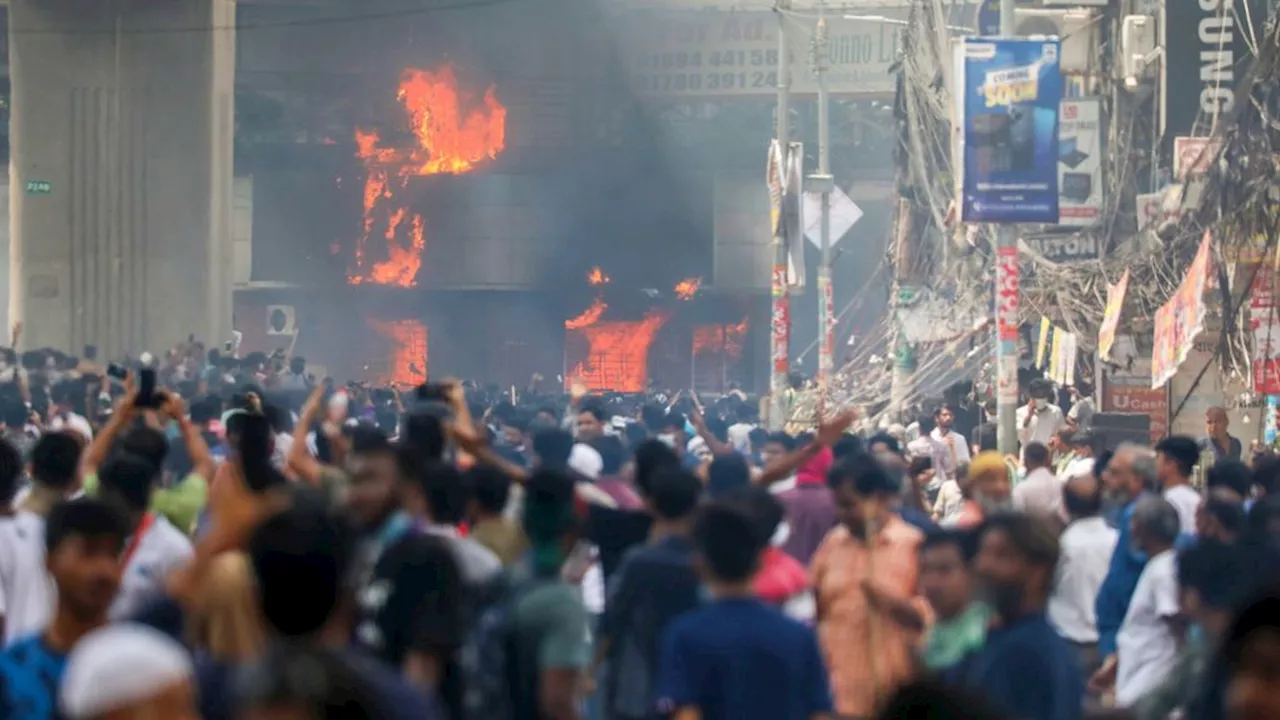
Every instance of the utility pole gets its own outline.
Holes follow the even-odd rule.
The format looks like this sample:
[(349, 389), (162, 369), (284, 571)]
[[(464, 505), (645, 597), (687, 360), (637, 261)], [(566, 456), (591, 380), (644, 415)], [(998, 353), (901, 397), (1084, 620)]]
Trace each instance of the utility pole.
[[(781, 429), (786, 424), (790, 328), (790, 301), (787, 280), (788, 252), (785, 223), (780, 220), (785, 214), (785, 207), (780, 207), (780, 218), (773, 237), (775, 260), (771, 275), (771, 331), (770, 352), (771, 372), (769, 426), (773, 430)], [(790, 142), (789, 121), (790, 99), (790, 51), (786, 27), (786, 12), (790, 10), (790, 0), (775, 0), (775, 13), (778, 19), (776, 132), (780, 158), (779, 173), (785, 179), (789, 166)]]
[(829, 131), (829, 95), (826, 79), (829, 63), (829, 47), (826, 17), (826, 4), (824, 0), (819, 5), (819, 16), (812, 46), (812, 60), (818, 88), (818, 172), (808, 177), (810, 190), (820, 194), (820, 243), (821, 259), (818, 271), (818, 320), (819, 336), (818, 377), (820, 389), (824, 392), (834, 367), (833, 354), (834, 349), (833, 294), (831, 283), (831, 239), (830, 235), (831, 193), (834, 188), (834, 181), (829, 166), (830, 144)]
[[(995, 306), (997, 315), (995, 324), (997, 336), (996, 350), (997, 406), (997, 443), (999, 452), (1006, 455), (1018, 455), (1017, 421), (1018, 393), (1017, 370), (1018, 366), (1017, 317), (1018, 273), (1016, 229), (1010, 225), (997, 225), (996, 229), (996, 273), (994, 290), (997, 294)], [(1000, 0), (1000, 34), (1005, 37), (1013, 37), (1016, 31), (1015, 14), (1015, 0)], [(1001, 304), (999, 293), (1012, 287), (1012, 300)], [(1013, 337), (1009, 337), (1008, 323), (999, 315), (1011, 314)], [(1011, 266), (1003, 260), (1011, 253), (1014, 259)]]

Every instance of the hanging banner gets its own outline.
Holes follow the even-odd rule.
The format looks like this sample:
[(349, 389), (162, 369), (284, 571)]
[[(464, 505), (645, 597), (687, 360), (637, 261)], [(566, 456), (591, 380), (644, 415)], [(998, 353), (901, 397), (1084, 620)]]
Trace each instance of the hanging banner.
[(1055, 381), (1060, 372), (1061, 348), (1061, 332), (1057, 327), (1052, 327), (1050, 331), (1050, 348), (1048, 373), (1048, 378)]
[(1273, 395), (1280, 394), (1280, 317), (1276, 305), (1276, 273), (1270, 266), (1257, 266), (1250, 292), (1250, 324), (1253, 342), (1252, 364), (1253, 388), (1258, 394)]
[(1105, 361), (1111, 361), (1110, 354), (1115, 342), (1115, 338), (1131, 272), (1127, 268), (1119, 280), (1114, 284), (1108, 286), (1108, 295), (1103, 317), (1098, 336), (1098, 350), (1100, 358)]
[(787, 250), (786, 283), (790, 288), (801, 289), (805, 286), (805, 266), (803, 261), (804, 243), (803, 237), (801, 167), (803, 160), (803, 144), (796, 142), (790, 143), (789, 154), (784, 164), (781, 154), (781, 146), (775, 138), (770, 143), (766, 167), (766, 183), (769, 190), (771, 227), (775, 237), (780, 237)]
[(1073, 386), (1075, 383), (1075, 369), (1078, 352), (1078, 341), (1075, 333), (1066, 333), (1064, 345), (1062, 367), (1063, 365), (1063, 377), (1060, 384), (1067, 386)]
[(1038, 341), (1036, 351), (1036, 359), (1035, 366), (1038, 368), (1044, 368), (1045, 359), (1051, 327), (1051, 323), (1047, 317), (1042, 317), (1039, 326)]
[(1102, 129), (1100, 119), (1100, 100), (1096, 98), (1063, 100), (1060, 107), (1058, 160), (1059, 202), (1059, 226), (1087, 227), (1097, 224), (1104, 205), (1102, 163)]
[(1178, 368), (1192, 350), (1195, 338), (1202, 332), (1206, 310), (1203, 299), (1204, 292), (1208, 284), (1211, 267), (1211, 234), (1206, 232), (1193, 262), (1182, 282), (1172, 298), (1157, 310), (1154, 320), (1154, 337), (1152, 363), (1152, 388), (1160, 388), (1176, 374)]
[(962, 222), (1058, 224), (1059, 220), (1059, 194), (1058, 175), (1059, 153), (1058, 121), (1063, 83), (1059, 64), (1060, 41), (999, 38), (965, 38), (957, 55), (959, 59), (957, 109), (960, 132), (960, 205)]

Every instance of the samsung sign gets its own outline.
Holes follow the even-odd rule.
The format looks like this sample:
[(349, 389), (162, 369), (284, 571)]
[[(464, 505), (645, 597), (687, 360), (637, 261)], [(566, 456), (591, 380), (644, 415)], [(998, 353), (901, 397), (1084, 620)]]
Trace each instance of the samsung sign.
[[(1235, 94), (1254, 59), (1247, 38), (1260, 36), (1267, 17), (1267, 0), (1171, 0), (1166, 3), (1165, 63), (1166, 137), (1194, 135), (1198, 117), (1201, 122), (1198, 134), (1205, 134), (1217, 117), (1232, 112), (1235, 106)], [(1181, 92), (1176, 89), (1196, 87), (1197, 92)]]

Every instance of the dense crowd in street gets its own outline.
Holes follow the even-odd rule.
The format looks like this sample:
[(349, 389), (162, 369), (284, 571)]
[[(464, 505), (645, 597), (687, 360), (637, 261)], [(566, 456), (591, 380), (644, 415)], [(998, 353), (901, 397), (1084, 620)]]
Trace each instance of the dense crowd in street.
[(939, 400), (908, 426), (864, 429), (853, 412), (831, 409), (795, 436), (761, 429), (754, 399), (736, 391), (710, 401), (693, 393), (593, 396), (574, 383), (570, 392), (512, 394), (449, 380), (401, 389), (346, 385), (311, 376), (303, 358), (256, 354), (241, 359), (191, 342), (126, 369), (47, 351), (0, 352), (0, 608), (0, 719), (290, 718), (799, 720), (921, 716), (1067, 720), (1083, 717), (1280, 718), (1280, 596), (1272, 592), (1280, 527), (1280, 458), (1241, 446), (1219, 408), (1207, 413), (1205, 437), (1106, 447), (1091, 431), (1090, 389), (1077, 388), (1065, 412), (1047, 381), (1031, 381), (1018, 414), (1019, 455), (997, 454), (993, 410)]

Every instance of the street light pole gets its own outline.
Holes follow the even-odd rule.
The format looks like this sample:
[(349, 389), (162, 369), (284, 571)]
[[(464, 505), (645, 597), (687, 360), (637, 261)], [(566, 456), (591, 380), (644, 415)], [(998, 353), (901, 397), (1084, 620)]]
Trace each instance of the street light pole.
[[(1016, 334), (1019, 290), (1017, 238), (1015, 228), (1010, 225), (998, 225), (996, 231), (995, 307), (998, 316), (994, 324), (996, 328), (997, 444), (999, 452), (1005, 455), (1017, 455), (1019, 446), (1016, 415), (1018, 404), (1018, 346)], [(1000, 34), (1005, 37), (1012, 37), (1016, 34), (1015, 11), (1015, 0), (1000, 0)], [(1008, 337), (1010, 321), (1013, 328), (1013, 337)], [(1003, 288), (1006, 297), (1002, 303), (1000, 295)]]
[(829, 95), (826, 79), (829, 62), (829, 48), (825, 1), (819, 4), (819, 14), (813, 45), (813, 62), (818, 88), (818, 173), (809, 177), (810, 190), (820, 194), (820, 243), (821, 259), (818, 271), (818, 322), (819, 336), (818, 377), (820, 386), (824, 391), (834, 367), (834, 351), (833, 292), (831, 284), (831, 238), (830, 234), (831, 198), (834, 183), (829, 164), (830, 160)]
[[(780, 220), (774, 230), (773, 242), (775, 254), (771, 277), (771, 315), (770, 360), (771, 365), (770, 402), (768, 424), (771, 429), (781, 429), (786, 423), (786, 396), (788, 385), (790, 322), (789, 294), (787, 280), (788, 252), (783, 209), (779, 206)], [(790, 10), (790, 0), (775, 0), (775, 11), (778, 20), (776, 137), (779, 149), (778, 168), (781, 177), (785, 177), (789, 166), (790, 142), (789, 122), (790, 96), (790, 51), (786, 26), (786, 12)]]

